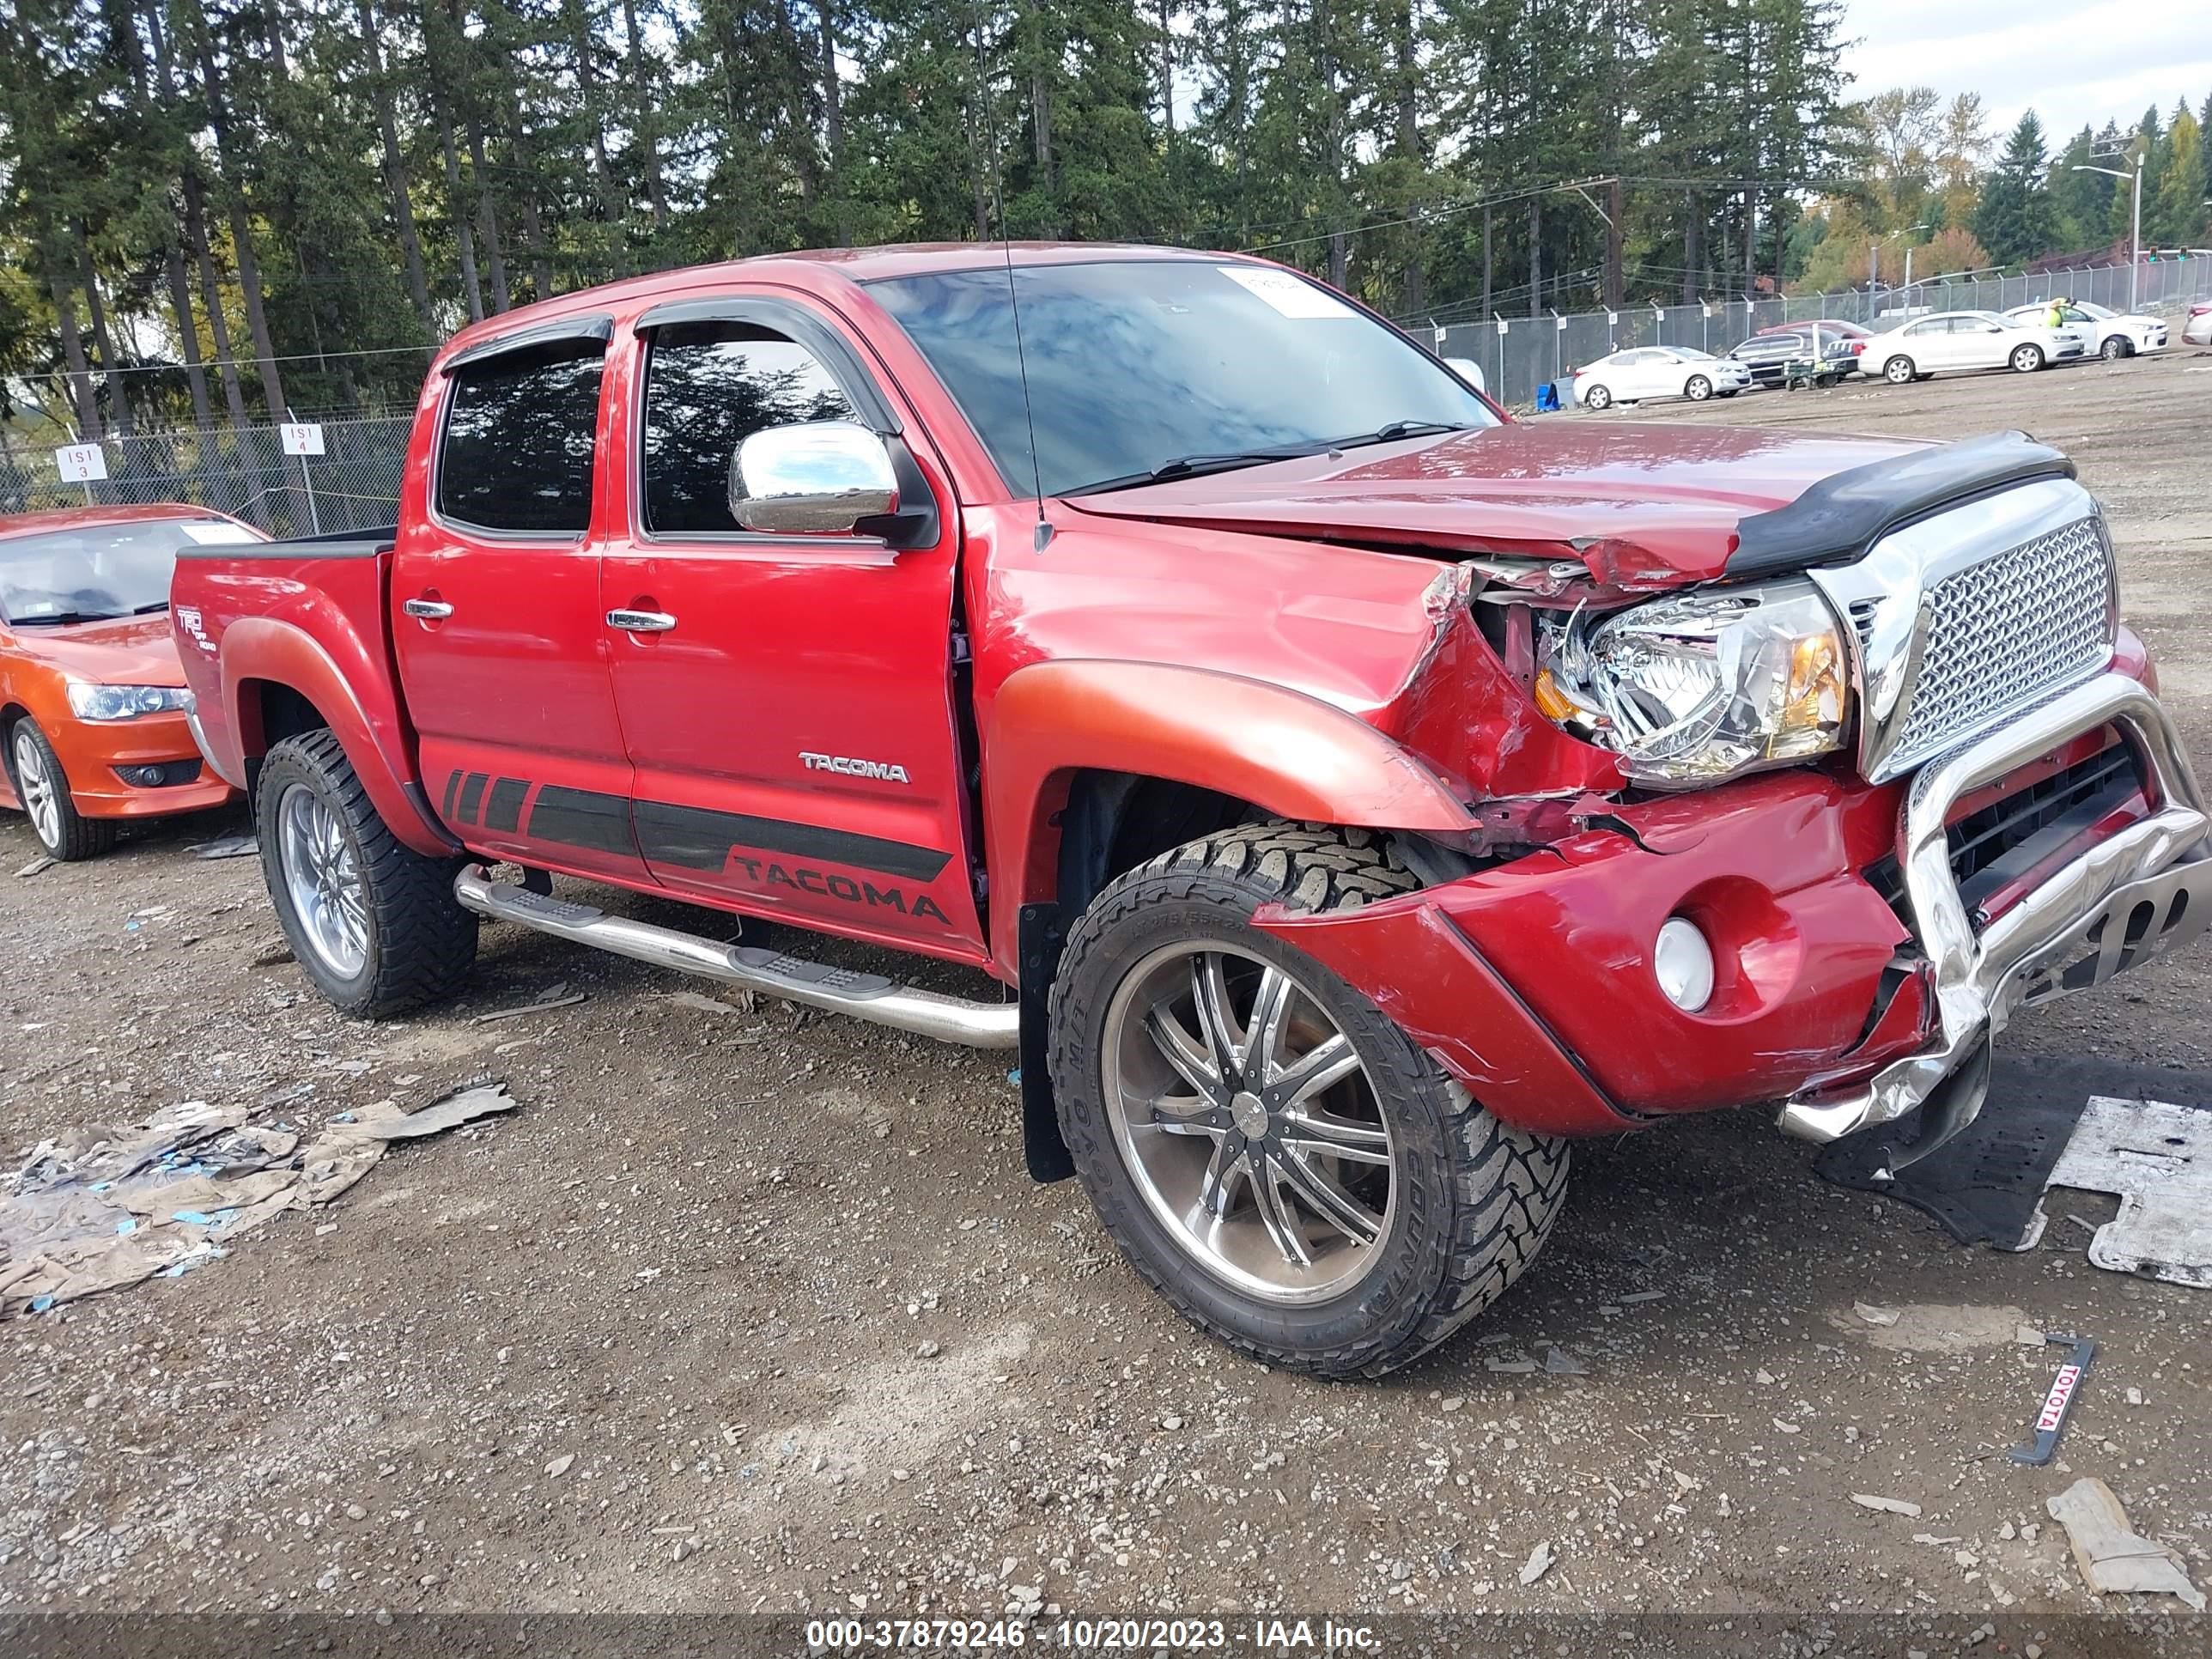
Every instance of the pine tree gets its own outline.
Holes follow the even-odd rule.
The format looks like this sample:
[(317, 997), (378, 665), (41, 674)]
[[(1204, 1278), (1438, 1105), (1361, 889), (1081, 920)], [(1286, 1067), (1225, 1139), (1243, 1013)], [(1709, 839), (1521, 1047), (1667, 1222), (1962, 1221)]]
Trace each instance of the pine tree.
[(2046, 159), (2043, 127), (2033, 108), (2024, 112), (2007, 140), (1997, 163), (1984, 187), (1972, 226), (1974, 235), (1995, 260), (2008, 264), (2032, 259), (2051, 250), (2056, 222), (2045, 176)]

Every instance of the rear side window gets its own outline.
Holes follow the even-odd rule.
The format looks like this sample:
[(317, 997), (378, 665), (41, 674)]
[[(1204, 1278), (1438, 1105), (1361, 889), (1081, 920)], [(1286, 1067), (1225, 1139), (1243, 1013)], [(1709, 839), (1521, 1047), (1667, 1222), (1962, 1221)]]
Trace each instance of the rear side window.
[(806, 347), (781, 334), (756, 325), (718, 321), (665, 326), (655, 331), (648, 360), (643, 417), (642, 495), (646, 527), (653, 534), (738, 532), (727, 504), (732, 454), (744, 438), (771, 427), (860, 417), (829, 370)]
[(599, 341), (564, 341), (540, 349), (498, 356), (454, 371), (437, 470), (436, 503), (440, 514), (458, 523), (497, 531), (576, 537), (587, 530), (591, 514), (595, 433), (605, 347)]

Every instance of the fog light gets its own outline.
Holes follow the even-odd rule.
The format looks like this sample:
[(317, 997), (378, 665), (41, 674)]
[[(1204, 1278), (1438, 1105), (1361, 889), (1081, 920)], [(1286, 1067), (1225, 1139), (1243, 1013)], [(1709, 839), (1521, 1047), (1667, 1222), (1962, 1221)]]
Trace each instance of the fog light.
[(1715, 965), (1711, 946), (1698, 927), (1683, 917), (1670, 917), (1660, 928), (1654, 949), (1653, 969), (1659, 986), (1669, 1000), (1685, 1012), (1698, 1012), (1710, 1002), (1715, 982)]

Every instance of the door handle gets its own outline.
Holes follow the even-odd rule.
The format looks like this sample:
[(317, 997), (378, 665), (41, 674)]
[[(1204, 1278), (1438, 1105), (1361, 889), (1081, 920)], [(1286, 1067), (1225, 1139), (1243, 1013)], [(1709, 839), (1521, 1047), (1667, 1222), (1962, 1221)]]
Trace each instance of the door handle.
[(675, 628), (678, 619), (669, 613), (650, 611), (617, 609), (607, 612), (606, 622), (610, 627), (627, 633), (638, 634), (665, 632)]
[(402, 608), (406, 615), (421, 620), (441, 620), (452, 617), (454, 608), (450, 603), (416, 598), (404, 600)]

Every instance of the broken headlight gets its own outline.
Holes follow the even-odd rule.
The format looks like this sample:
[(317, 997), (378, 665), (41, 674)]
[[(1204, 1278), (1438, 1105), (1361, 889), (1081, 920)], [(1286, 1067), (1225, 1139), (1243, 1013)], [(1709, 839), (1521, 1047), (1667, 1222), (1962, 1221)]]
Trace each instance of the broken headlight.
[(1796, 579), (1765, 586), (1677, 595), (1592, 618), (1581, 613), (1549, 629), (1547, 656), (1535, 682), (1535, 699), (1549, 718), (1622, 756), (1630, 778), (1650, 786), (1680, 787), (1714, 782), (1763, 767), (1795, 762), (1837, 750), (1844, 740), (1849, 703), (1845, 647), (1834, 615), (1811, 583)]

